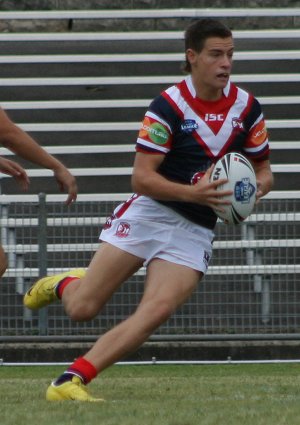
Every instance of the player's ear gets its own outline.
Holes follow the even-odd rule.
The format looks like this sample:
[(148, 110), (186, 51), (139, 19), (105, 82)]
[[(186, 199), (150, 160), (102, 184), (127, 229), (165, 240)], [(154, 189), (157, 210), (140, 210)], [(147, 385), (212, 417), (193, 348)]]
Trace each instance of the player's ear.
[(191, 65), (195, 63), (196, 61), (197, 56), (197, 52), (194, 50), (190, 48), (186, 50), (186, 58), (187, 60)]

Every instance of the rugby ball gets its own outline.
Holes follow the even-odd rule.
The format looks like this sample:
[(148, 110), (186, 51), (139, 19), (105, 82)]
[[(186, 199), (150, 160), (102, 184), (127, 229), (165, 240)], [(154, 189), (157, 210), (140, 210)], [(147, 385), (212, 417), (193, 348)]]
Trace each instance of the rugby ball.
[(231, 205), (223, 205), (224, 212), (215, 211), (218, 217), (226, 223), (235, 224), (239, 224), (249, 216), (253, 210), (255, 204), (257, 187), (256, 180), (256, 176), (253, 168), (251, 164), (244, 156), (239, 153), (228, 153), (217, 161), (213, 170), (210, 180), (212, 181), (216, 181), (220, 179), (226, 179), (229, 181), (222, 185), (218, 186), (217, 190), (232, 190), (233, 194), (226, 197), (231, 201)]

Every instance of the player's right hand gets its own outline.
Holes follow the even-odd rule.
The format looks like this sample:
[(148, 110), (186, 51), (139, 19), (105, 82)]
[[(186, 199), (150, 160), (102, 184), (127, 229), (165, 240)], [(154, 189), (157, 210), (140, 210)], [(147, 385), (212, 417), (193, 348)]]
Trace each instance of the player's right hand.
[(194, 202), (211, 207), (212, 208), (217, 211), (223, 212), (222, 205), (229, 205), (230, 201), (225, 198), (233, 194), (231, 190), (221, 190), (222, 185), (229, 181), (226, 179), (220, 179), (216, 181), (210, 181), (212, 173), (214, 168), (214, 164), (212, 164), (202, 177), (193, 187), (195, 200)]

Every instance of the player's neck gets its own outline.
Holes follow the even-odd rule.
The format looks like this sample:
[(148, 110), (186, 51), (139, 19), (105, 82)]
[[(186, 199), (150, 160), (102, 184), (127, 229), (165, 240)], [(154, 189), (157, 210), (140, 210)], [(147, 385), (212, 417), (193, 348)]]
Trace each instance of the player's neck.
[(196, 93), (196, 96), (202, 100), (207, 101), (217, 101), (221, 99), (223, 95), (223, 88), (218, 88), (206, 85), (201, 82), (196, 82), (198, 81), (194, 78), (193, 77), (193, 82)]
[(207, 101), (217, 101), (221, 99), (223, 95), (223, 90), (221, 89), (216, 90), (212, 90), (208, 88), (204, 88), (202, 89), (196, 89), (196, 96), (202, 100)]

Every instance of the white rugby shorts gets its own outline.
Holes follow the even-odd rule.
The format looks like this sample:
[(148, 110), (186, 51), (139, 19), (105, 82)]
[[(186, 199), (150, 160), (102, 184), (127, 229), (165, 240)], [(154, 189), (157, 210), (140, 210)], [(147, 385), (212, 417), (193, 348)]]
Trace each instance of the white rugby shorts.
[(144, 266), (148, 265), (152, 259), (158, 258), (195, 269), (205, 274), (212, 254), (212, 244), (214, 236), (213, 231), (196, 224), (186, 219), (171, 209), (145, 196), (133, 195), (130, 199), (119, 205), (108, 219), (100, 234), (99, 239), (109, 243), (127, 252), (144, 259)]

